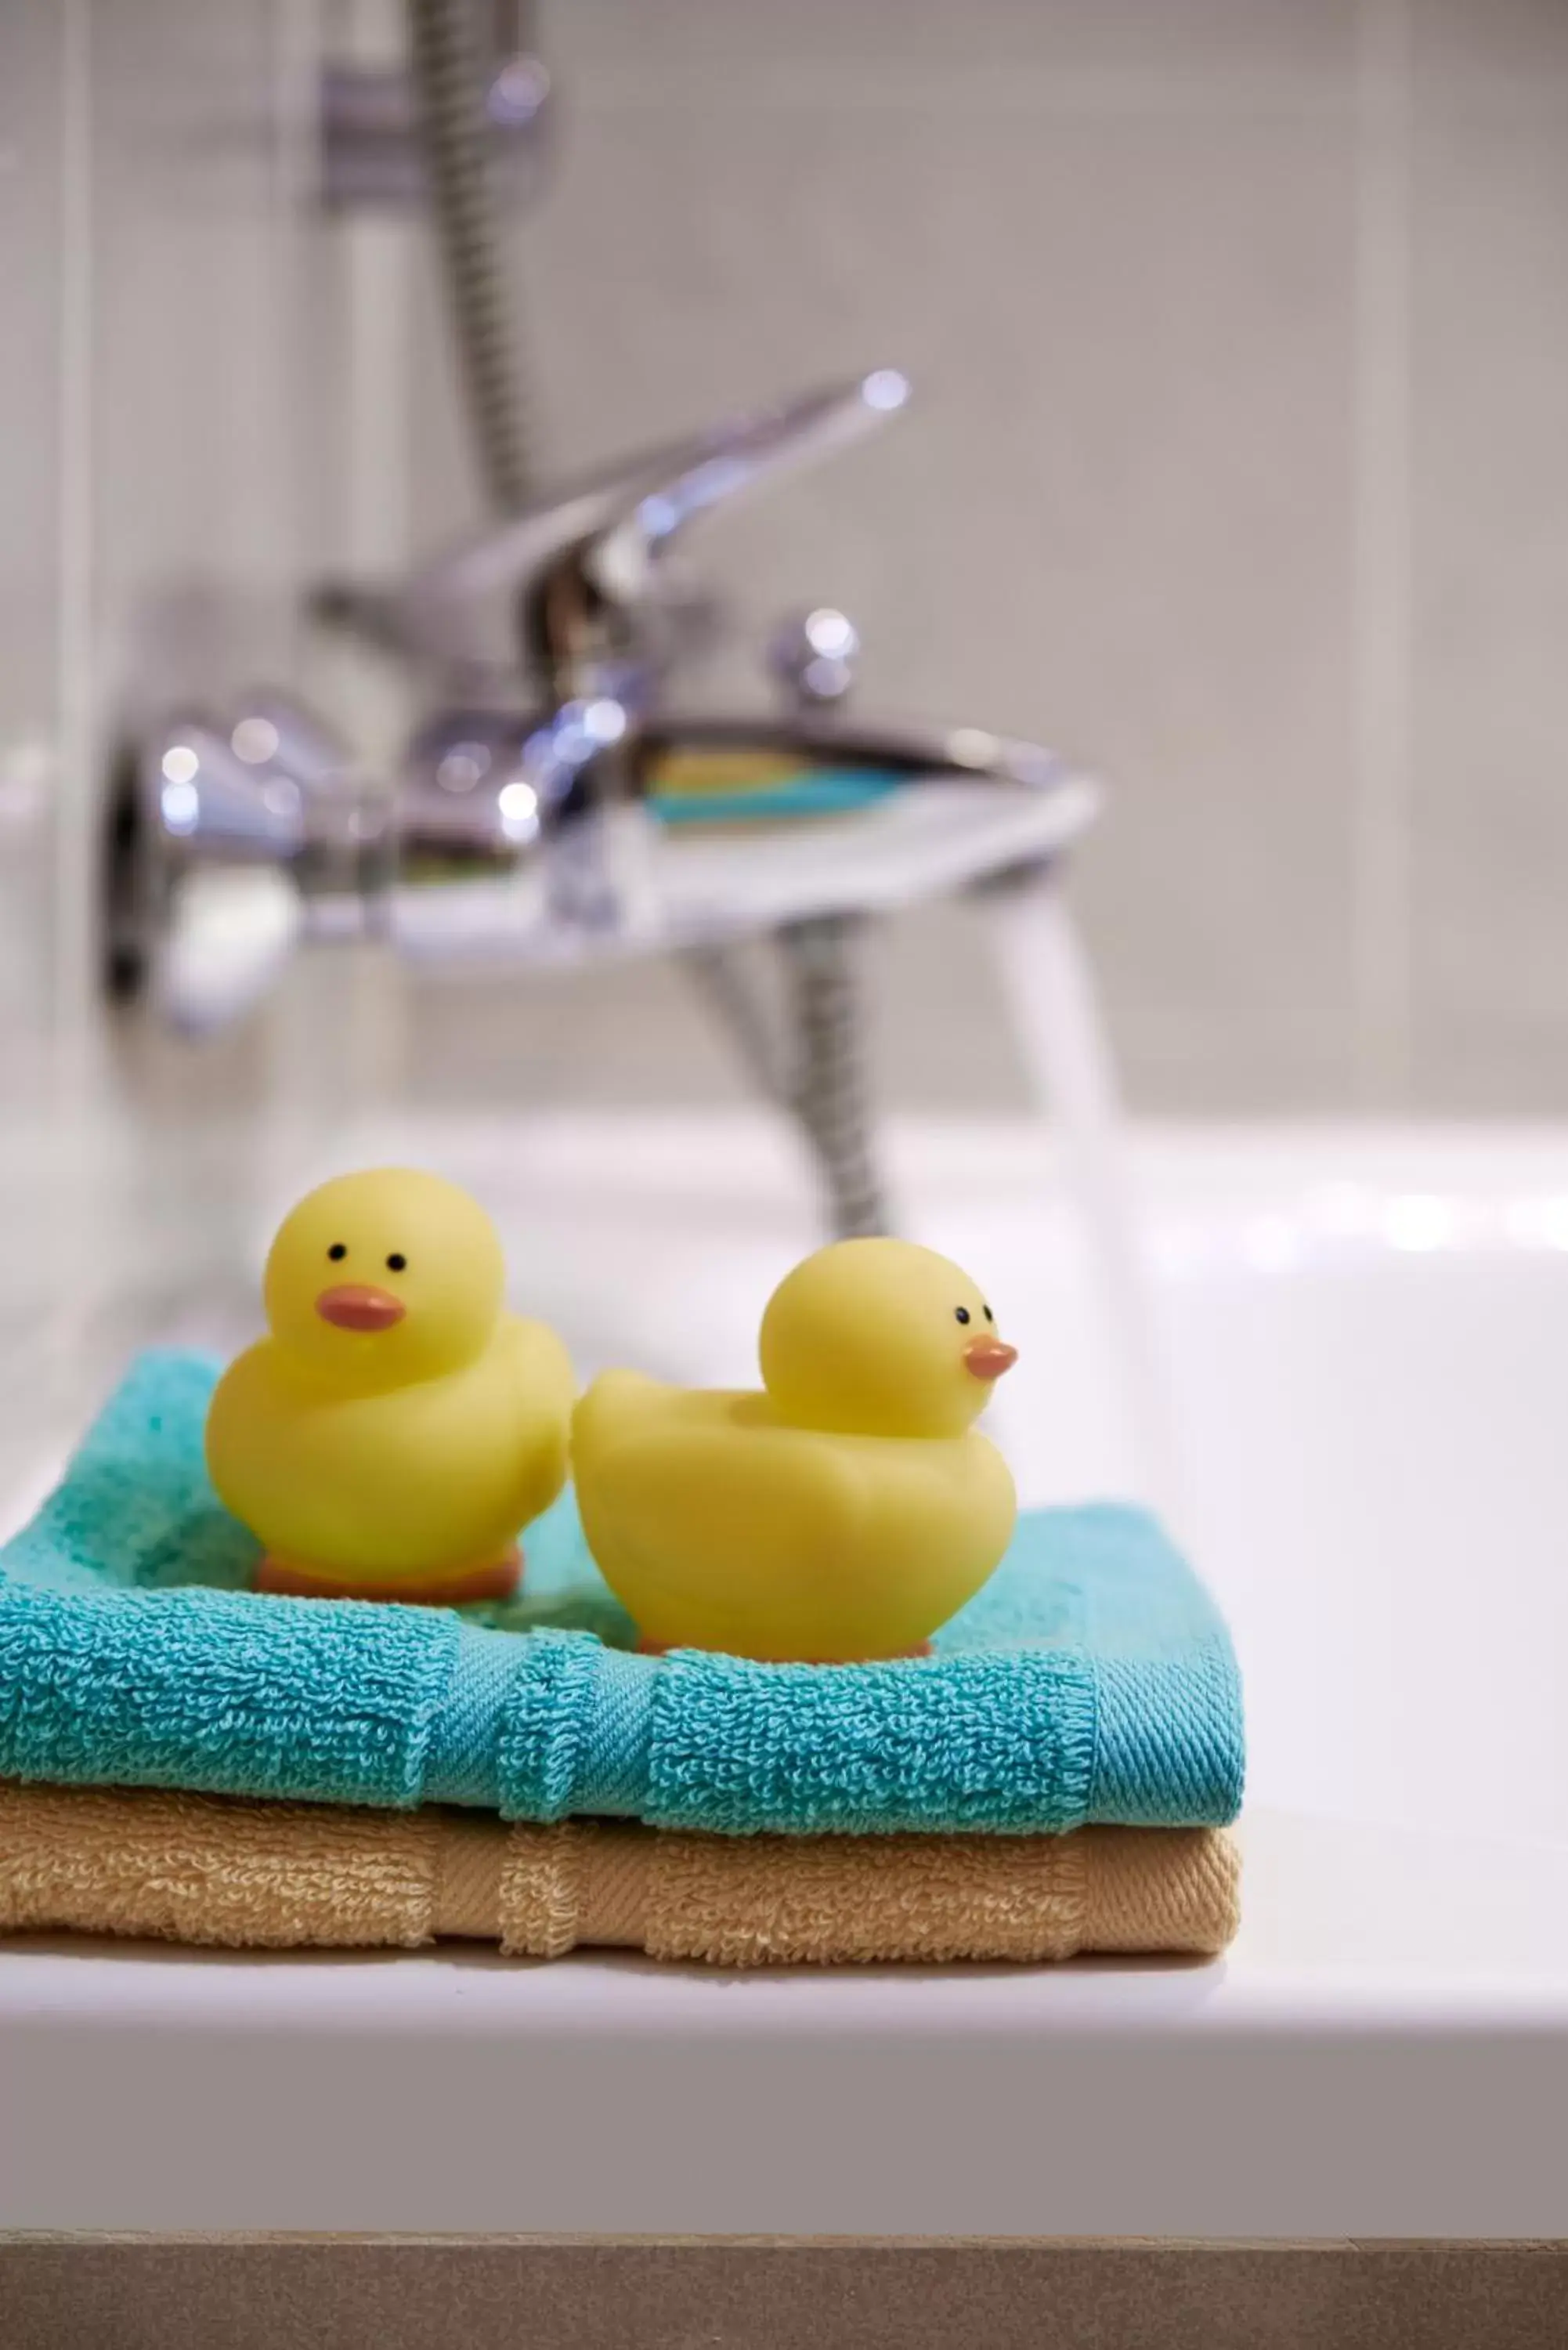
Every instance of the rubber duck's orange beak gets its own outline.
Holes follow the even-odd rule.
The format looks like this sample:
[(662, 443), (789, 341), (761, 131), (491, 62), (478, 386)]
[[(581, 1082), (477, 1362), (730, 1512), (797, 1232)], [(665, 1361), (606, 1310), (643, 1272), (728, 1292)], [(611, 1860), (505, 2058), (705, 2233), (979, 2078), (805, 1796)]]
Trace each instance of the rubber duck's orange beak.
[(403, 1319), (407, 1309), (402, 1302), (389, 1292), (370, 1285), (340, 1284), (322, 1292), (316, 1300), (316, 1311), (321, 1318), (337, 1328), (356, 1332), (373, 1333), (389, 1329)]
[(966, 1367), (976, 1377), (986, 1381), (993, 1381), (1012, 1367), (1018, 1360), (1018, 1349), (996, 1338), (981, 1336), (971, 1342), (962, 1353)]

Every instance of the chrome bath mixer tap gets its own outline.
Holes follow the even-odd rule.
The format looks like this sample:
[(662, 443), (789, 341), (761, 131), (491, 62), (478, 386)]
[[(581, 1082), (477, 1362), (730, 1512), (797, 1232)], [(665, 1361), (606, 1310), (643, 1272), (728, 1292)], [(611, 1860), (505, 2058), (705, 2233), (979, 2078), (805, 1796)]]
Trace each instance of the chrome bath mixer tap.
[[(675, 691), (682, 653), (713, 621), (712, 608), (670, 591), (664, 558), (696, 525), (744, 494), (853, 442), (904, 409), (909, 387), (884, 369), (624, 463), (524, 509), (389, 592), (330, 591), (323, 611), (412, 666), (436, 703), (392, 775), (371, 776), (318, 718), (275, 694), (223, 712), (173, 712), (139, 743), (111, 816), (108, 930), (113, 985), (190, 1032), (217, 1028), (252, 1005), (301, 942), (373, 937), (408, 959), (504, 970), (662, 952), (687, 957), (772, 1097), (796, 1115), (823, 1166), (835, 1230), (876, 1230), (887, 1218), (872, 1158), (860, 1064), (852, 947), (856, 928), (876, 913), (1049, 864), (1082, 833), (1097, 807), (1096, 787), (1046, 749), (976, 729), (882, 726), (850, 720), (845, 706), (857, 640), (846, 617), (824, 608), (791, 627), (772, 648), (791, 706), (771, 716), (683, 712)], [(791, 1016), (773, 1030), (728, 951), (761, 932), (784, 941)], [(524, 695), (514, 647), (520, 629), (541, 692)]]

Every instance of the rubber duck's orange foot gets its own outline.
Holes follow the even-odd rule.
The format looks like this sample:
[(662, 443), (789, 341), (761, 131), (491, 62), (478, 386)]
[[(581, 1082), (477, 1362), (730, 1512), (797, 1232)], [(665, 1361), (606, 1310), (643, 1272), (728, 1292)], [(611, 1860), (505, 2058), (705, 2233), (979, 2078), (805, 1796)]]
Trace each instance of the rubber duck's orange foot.
[(254, 1591), (269, 1595), (450, 1607), (511, 1597), (522, 1583), (523, 1554), (515, 1544), (504, 1556), (489, 1565), (440, 1577), (408, 1577), (348, 1581), (337, 1575), (265, 1555), (252, 1578)]
[[(927, 1659), (933, 1653), (929, 1639), (885, 1658), (863, 1660), (879, 1662)], [(654, 1641), (640, 1635), (636, 1645), (636, 1653), (659, 1657), (668, 1653), (671, 1645)], [(801, 1662), (851, 1662), (855, 1659), (793, 1659)]]

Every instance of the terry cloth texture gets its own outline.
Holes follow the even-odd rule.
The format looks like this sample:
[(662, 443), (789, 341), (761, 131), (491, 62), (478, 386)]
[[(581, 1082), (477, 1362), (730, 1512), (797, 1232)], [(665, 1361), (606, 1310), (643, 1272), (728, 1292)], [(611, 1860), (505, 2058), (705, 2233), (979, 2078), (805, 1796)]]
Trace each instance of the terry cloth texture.
[(26, 1780), (147, 1785), (402, 1808), (442, 1801), (545, 1822), (593, 1814), (714, 1833), (1062, 1833), (1087, 1825), (1223, 1825), (1239, 1808), (1243, 1764), (1240, 1686), (1230, 1640), (1211, 1601), (1152, 1517), (1119, 1504), (1026, 1512), (1000, 1570), (920, 1661), (834, 1667), (763, 1665), (687, 1650), (655, 1659), (628, 1653), (633, 1628), (592, 1565), (569, 1495), (527, 1534), (525, 1585), (516, 1600), (459, 1610), (259, 1596), (245, 1589), (258, 1548), (216, 1502), (202, 1467), (202, 1423), (217, 1366), (186, 1351), (152, 1351), (137, 1359), (36, 1519), (0, 1554), (0, 1771)]
[(432, 1807), (405, 1815), (320, 1805), (265, 1804), (181, 1794), (0, 1784), (0, 1930), (67, 1929), (241, 1948), (421, 1946), (444, 1935), (494, 1940), (511, 1956), (554, 1959), (582, 1944), (627, 1945), (659, 1959), (749, 1967), (772, 1962), (1049, 1960), (1089, 1951), (1217, 1953), (1231, 1939), (1238, 1920), (1236, 1847), (1221, 1831), (1090, 1828), (1064, 1837), (934, 1836), (722, 1838), (592, 1821), (536, 1827)]

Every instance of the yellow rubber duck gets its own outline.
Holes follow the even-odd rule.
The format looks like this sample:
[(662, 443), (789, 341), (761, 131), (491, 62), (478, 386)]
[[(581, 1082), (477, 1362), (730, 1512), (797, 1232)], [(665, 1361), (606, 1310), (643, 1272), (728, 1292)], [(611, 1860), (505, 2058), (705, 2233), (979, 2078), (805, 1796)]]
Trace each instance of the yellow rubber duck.
[(1016, 1361), (975, 1283), (940, 1254), (899, 1240), (848, 1240), (820, 1250), (788, 1274), (766, 1307), (760, 1340), (763, 1392), (680, 1390), (623, 1369), (596, 1379), (573, 1415), (574, 1472), (584, 1530), (604, 1576), (638, 1623), (645, 1649), (691, 1646), (768, 1661), (838, 1662), (912, 1655), (986, 1580), (1004, 1554), (1017, 1513), (1012, 1479), (999, 1451), (971, 1428), (999, 1376)]
[(520, 1575), (517, 1531), (547, 1506), (563, 1486), (575, 1380), (564, 1347), (549, 1327), (504, 1311), (504, 1256), (485, 1211), (460, 1189), (427, 1172), (384, 1169), (338, 1177), (308, 1194), (284, 1221), (267, 1257), (263, 1295), (270, 1334), (234, 1360), (214, 1390), (206, 1424), (206, 1464), (220, 1498), (267, 1548), (254, 1586), (289, 1594), (452, 1602), (508, 1595)]

